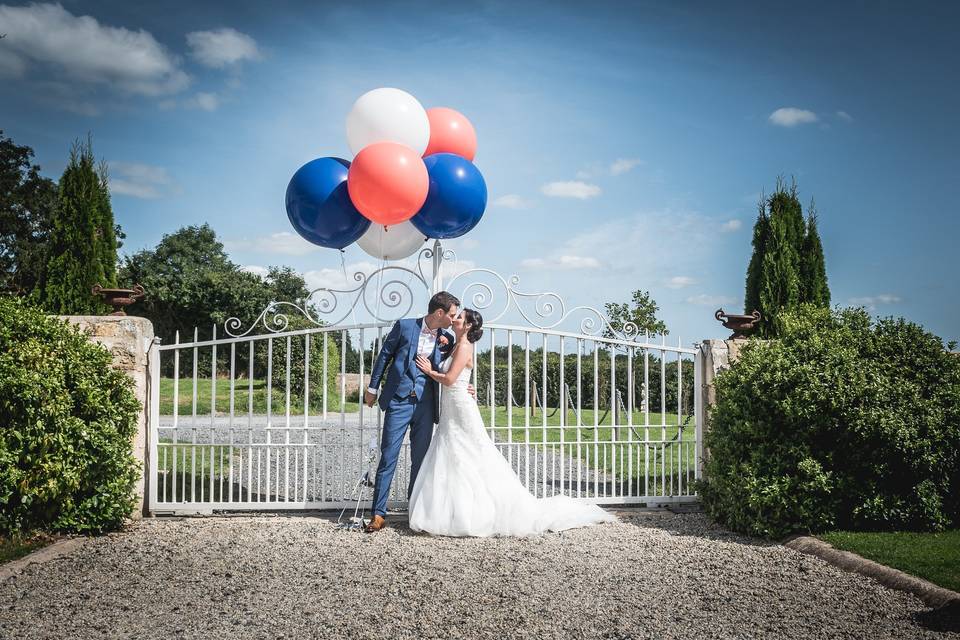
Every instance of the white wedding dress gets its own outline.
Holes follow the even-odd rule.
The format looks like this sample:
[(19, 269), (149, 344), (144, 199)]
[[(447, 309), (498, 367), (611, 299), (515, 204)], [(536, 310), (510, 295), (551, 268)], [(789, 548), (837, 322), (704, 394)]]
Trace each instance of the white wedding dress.
[[(530, 494), (486, 433), (477, 402), (467, 392), (471, 369), (465, 367), (454, 384), (443, 388), (439, 423), (418, 474), (409, 502), (409, 524), (412, 530), (447, 536), (528, 536), (548, 531), (558, 531), (603, 522), (613, 522), (617, 519), (596, 505), (583, 503), (563, 495), (539, 499)], [(452, 357), (441, 362), (440, 371), (448, 371)]]

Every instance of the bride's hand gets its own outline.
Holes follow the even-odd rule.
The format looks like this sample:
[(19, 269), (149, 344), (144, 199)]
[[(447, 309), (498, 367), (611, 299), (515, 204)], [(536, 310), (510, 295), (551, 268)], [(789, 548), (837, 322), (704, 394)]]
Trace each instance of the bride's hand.
[(423, 371), (424, 373), (429, 374), (433, 371), (432, 365), (429, 359), (422, 355), (418, 355), (416, 358), (416, 363), (419, 369)]

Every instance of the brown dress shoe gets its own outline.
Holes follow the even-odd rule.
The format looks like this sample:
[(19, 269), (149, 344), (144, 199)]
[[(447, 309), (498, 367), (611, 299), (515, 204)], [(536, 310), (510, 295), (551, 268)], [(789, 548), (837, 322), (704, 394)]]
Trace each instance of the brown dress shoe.
[(365, 528), (365, 531), (368, 533), (376, 532), (386, 527), (386, 521), (384, 517), (378, 514), (373, 516), (372, 520), (369, 522)]

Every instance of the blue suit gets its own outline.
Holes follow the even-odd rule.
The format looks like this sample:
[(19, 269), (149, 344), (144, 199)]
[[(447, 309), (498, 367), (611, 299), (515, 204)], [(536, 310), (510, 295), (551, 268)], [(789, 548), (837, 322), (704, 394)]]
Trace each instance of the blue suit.
[[(407, 496), (411, 493), (418, 471), (432, 439), (433, 425), (439, 420), (438, 385), (416, 366), (417, 347), (424, 318), (414, 319), (402, 319), (396, 322), (385, 340), (371, 372), (370, 387), (379, 387), (385, 371), (388, 375), (379, 398), (379, 405), (385, 413), (381, 437), (381, 455), (376, 475), (373, 502), (373, 513), (385, 516), (388, 495), (405, 433), (409, 425), (411, 429), (411, 468)], [(449, 341), (445, 351), (453, 346), (453, 335), (438, 329), (436, 344), (430, 359), (436, 370), (443, 358), (438, 337), (445, 334)]]

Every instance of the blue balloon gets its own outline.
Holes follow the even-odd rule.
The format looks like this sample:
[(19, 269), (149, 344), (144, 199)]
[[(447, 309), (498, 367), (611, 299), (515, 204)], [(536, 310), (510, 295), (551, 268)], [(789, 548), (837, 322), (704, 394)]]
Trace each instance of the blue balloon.
[(350, 162), (339, 158), (325, 157), (310, 161), (297, 170), (288, 184), (285, 201), (288, 218), (298, 234), (311, 243), (330, 248), (341, 249), (355, 242), (369, 227), (370, 221), (357, 210), (350, 199), (347, 188), (347, 178)]
[(437, 239), (447, 239), (462, 236), (477, 225), (484, 213), (487, 197), (487, 189), (482, 175), (473, 163), (458, 155), (450, 153), (437, 153), (424, 158), (430, 181), (427, 199), (421, 209), (411, 220), (414, 226), (426, 236)]

